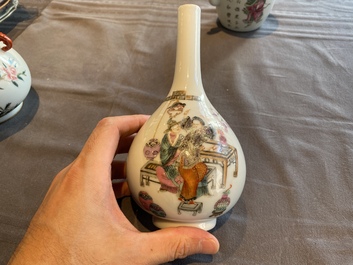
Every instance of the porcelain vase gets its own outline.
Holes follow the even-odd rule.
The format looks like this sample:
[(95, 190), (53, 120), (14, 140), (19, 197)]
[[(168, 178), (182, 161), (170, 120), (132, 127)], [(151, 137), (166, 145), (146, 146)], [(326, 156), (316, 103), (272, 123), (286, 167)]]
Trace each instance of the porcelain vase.
[(240, 143), (231, 128), (211, 104), (205, 93), (202, 82), (200, 63), (200, 22), (201, 10), (197, 5), (181, 5), (178, 10), (178, 31), (176, 61), (174, 79), (170, 90), (165, 99), (159, 107), (136, 135), (129, 152), (127, 162), (127, 179), (133, 198), (140, 207), (152, 215), (154, 225), (160, 228), (182, 226), (191, 226), (209, 230), (216, 226), (216, 219), (231, 209), (237, 202), (243, 190), (245, 182), (246, 169), (244, 156)]

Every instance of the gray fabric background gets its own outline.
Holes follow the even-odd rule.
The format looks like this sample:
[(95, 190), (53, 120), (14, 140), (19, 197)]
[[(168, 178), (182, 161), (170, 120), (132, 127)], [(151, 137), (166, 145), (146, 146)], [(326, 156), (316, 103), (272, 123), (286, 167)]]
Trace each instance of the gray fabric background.
[[(30, 22), (28, 27), (22, 22), (15, 25), (6, 24), (5, 31), (15, 37), (14, 48), (23, 56), (30, 68), (33, 80), (32, 89), (20, 113), (0, 126), (0, 263), (5, 265), (17, 246), (56, 173), (76, 157), (90, 133), (100, 119), (107, 116), (140, 113), (151, 114), (164, 99), (171, 87), (174, 71), (177, 25), (177, 7), (184, 3), (196, 3), (202, 8), (201, 45), (202, 77), (206, 93), (215, 107), (228, 122), (240, 140), (247, 160), (247, 180), (243, 194), (232, 211), (219, 219), (216, 228), (211, 231), (220, 241), (221, 251), (214, 256), (196, 255), (169, 264), (353, 264), (353, 258), (353, 106), (353, 1), (335, 1), (277, 0), (272, 13), (260, 30), (250, 33), (233, 33), (218, 26), (215, 8), (205, 0), (171, 1), (68, 0), (64, 1), (37, 1), (23, 1), (20, 14), (30, 14), (22, 20)], [(143, 213), (128, 197), (120, 201), (123, 210), (134, 225), (143, 232), (153, 230), (149, 215)]]

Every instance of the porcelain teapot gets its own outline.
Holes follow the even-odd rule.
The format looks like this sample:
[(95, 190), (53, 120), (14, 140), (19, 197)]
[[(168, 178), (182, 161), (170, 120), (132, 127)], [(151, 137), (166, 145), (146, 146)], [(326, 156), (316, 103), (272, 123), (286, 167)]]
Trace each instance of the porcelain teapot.
[(30, 71), (26, 63), (22, 57), (12, 47), (12, 40), (6, 35), (0, 32), (0, 40), (3, 44), (3, 46), (0, 50), (0, 123), (1, 123), (13, 117), (21, 110), (24, 100), (28, 94), (30, 90), (31, 86), (31, 76)]

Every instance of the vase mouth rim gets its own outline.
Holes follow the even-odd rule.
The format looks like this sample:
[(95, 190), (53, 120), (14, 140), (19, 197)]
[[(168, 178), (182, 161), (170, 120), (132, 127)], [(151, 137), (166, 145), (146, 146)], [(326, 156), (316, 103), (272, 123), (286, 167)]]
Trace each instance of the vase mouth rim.
[(178, 10), (178, 21), (177, 25), (178, 29), (177, 34), (177, 38), (176, 57), (172, 90), (191, 90), (195, 88), (199, 88), (203, 90), (201, 71), (200, 46), (201, 9), (199, 6), (192, 4), (186, 4), (180, 6)]

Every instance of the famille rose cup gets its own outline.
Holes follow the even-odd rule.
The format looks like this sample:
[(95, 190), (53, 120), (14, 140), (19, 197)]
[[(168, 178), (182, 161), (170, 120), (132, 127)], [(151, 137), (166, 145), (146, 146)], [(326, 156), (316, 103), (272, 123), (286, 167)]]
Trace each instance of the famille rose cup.
[(234, 31), (245, 32), (252, 31), (260, 28), (263, 23), (269, 15), (273, 7), (275, 0), (209, 0), (210, 4), (216, 7), (220, 23), (226, 28)]

